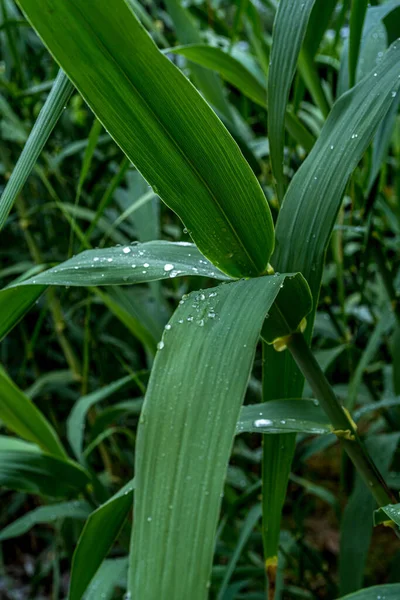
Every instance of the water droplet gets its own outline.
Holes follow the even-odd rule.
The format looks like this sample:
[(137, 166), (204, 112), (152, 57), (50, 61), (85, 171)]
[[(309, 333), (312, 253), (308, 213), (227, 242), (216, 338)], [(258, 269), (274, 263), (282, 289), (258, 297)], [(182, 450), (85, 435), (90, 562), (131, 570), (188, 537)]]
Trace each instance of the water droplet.
[(93, 260), (95, 262), (99, 261), (99, 257), (94, 257)]
[(123, 249), (123, 253), (126, 254), (130, 253), (131, 251), (132, 250), (128, 247), (124, 247)]
[(170, 330), (172, 328), (171, 324), (166, 324), (165, 327), (166, 330)]
[(157, 345), (157, 349), (160, 350), (162, 350), (163, 349), (165, 345), (163, 341), (160, 341)]
[(152, 521), (152, 517), (150, 515), (148, 518), (147, 516), (147, 521), (150, 522)]
[(168, 263), (164, 265), (164, 271), (168, 272), (174, 269), (174, 265), (169, 263)]
[(108, 262), (112, 262), (114, 260), (112, 258), (108, 258), (107, 260)]
[(143, 267), (144, 266), (146, 268), (148, 268), (150, 266), (149, 263), (144, 263)]
[(268, 419), (258, 419), (254, 422), (254, 426), (257, 427), (267, 427), (273, 425), (273, 421), (272, 421)]

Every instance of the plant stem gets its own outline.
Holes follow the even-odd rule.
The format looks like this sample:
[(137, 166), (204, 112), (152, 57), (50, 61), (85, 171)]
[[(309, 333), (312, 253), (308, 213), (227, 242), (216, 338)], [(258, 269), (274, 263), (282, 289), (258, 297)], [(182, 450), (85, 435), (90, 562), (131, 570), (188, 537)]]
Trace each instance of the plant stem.
[(336, 434), (360, 475), (363, 479), (376, 500), (379, 506), (397, 502), (394, 496), (389, 489), (381, 474), (375, 465), (358, 435), (357, 428), (350, 415), (340, 403), (309, 347), (303, 335), (295, 332), (288, 341), (287, 346), (298, 366), (307, 380), (320, 404), (330, 420), (334, 428), (334, 433)]

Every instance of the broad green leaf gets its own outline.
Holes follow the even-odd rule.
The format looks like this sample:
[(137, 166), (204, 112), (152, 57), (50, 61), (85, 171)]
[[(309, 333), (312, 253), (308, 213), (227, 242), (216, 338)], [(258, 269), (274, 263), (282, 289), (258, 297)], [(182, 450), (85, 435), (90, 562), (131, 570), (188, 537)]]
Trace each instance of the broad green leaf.
[[(264, 319), (280, 292), (282, 283), (289, 288), (292, 281), (303, 280), (300, 275), (276, 275), (230, 283), (191, 294), (178, 306), (166, 329), (153, 366), (139, 424), (135, 458), (135, 515), (132, 539), (129, 590), (133, 598), (139, 597), (143, 600), (163, 597), (201, 599), (206, 597), (214, 547), (215, 535), (224, 481), (240, 409), (248, 381), (256, 347)], [(199, 549), (196, 561), (192, 560), (193, 547)], [(303, 314), (296, 317), (299, 323)]]
[(97, 403), (103, 401), (132, 381), (132, 376), (127, 376), (99, 389), (92, 393), (81, 397), (75, 404), (67, 420), (67, 436), (71, 447), (76, 457), (81, 463), (84, 462), (83, 451), (83, 444), (85, 429), (85, 422), (88, 410)]
[[(226, 280), (227, 276), (213, 266), (198, 250), (194, 244), (179, 242), (154, 241), (145, 243), (97, 250), (87, 250), (64, 262), (55, 267), (16, 284), (17, 286), (44, 285), (90, 286), (105, 285), (115, 285), (139, 283), (190, 275), (200, 276)], [(12, 288), (15, 284), (11, 284), (8, 289)]]
[(318, 406), (313, 400), (299, 399), (286, 399), (282, 400), (272, 400), (262, 404), (249, 405), (245, 406), (241, 409), (240, 416), (236, 426), (236, 433), (249, 432), (256, 432), (266, 434), (289, 433), (298, 432), (314, 434), (323, 434), (332, 433), (333, 429), (327, 418)]
[(128, 556), (120, 558), (105, 560), (100, 567), (95, 576), (89, 585), (84, 596), (84, 600), (106, 600), (110, 600), (115, 597), (114, 595), (115, 587), (121, 583), (126, 582), (128, 566)]
[[(0, 291), (0, 340), (6, 335), (32, 306), (49, 285), (89, 286), (122, 285), (147, 282), (181, 276), (197, 275), (225, 280), (230, 279), (209, 262), (198, 250), (195, 245), (184, 242), (175, 242), (155, 241), (142, 244), (134, 244), (121, 247), (85, 251), (53, 268), (25, 279), (18, 278), (13, 284)], [(132, 323), (128, 313), (122, 309), (114, 298), (98, 292), (109, 308), (121, 318), (130, 329), (148, 346), (152, 345), (151, 337), (138, 322)]]
[(199, 65), (218, 72), (222, 78), (236, 87), (245, 95), (262, 107), (266, 109), (267, 99), (266, 83), (261, 81), (236, 58), (219, 48), (202, 44), (191, 44), (191, 45), (175, 47), (168, 49), (168, 53), (176, 53)]
[(42, 109), (9, 180), (0, 198), (0, 230), (3, 227), (16, 198), (24, 185), (46, 143), (48, 138), (61, 115), (70, 97), (73, 90), (73, 85), (60, 69), (51, 91)]
[(133, 479), (117, 493), (92, 513), (89, 517), (82, 532), (73, 556), (70, 587), (68, 600), (80, 600), (93, 577), (112, 546), (123, 524), (132, 505), (134, 482)]
[(340, 598), (337, 600), (398, 600), (400, 593), (400, 584), (397, 583), (393, 584), (388, 584), (375, 586), (360, 590), (352, 594)]
[(284, 157), (284, 127), (286, 107), (299, 53), (306, 31), (308, 21), (315, 0), (308, 0), (300, 3), (296, 0), (281, 0), (276, 13), (273, 30), (269, 73), (268, 74), (268, 131), (270, 146), (270, 154), (272, 171), (276, 181), (278, 200), (282, 200), (284, 193), (283, 161)]
[(84, 520), (89, 516), (91, 510), (89, 504), (85, 501), (78, 501), (57, 503), (53, 505), (41, 506), (27, 513), (4, 528), (0, 532), (0, 541), (2, 541), (17, 537), (26, 533), (34, 526), (38, 524), (45, 524), (54, 522), (58, 520), (68, 518)]
[(23, 438), (27, 440), (35, 443), (45, 451), (59, 458), (67, 458), (66, 453), (56, 433), (51, 425), (33, 403), (30, 398), (23, 393), (12, 381), (6, 374), (4, 370), (0, 367), (0, 419), (6, 427)]
[(61, 460), (50, 455), (41, 453), (38, 447), (32, 444), (4, 436), (0, 436), (0, 485), (10, 489), (48, 496), (64, 498), (70, 496), (77, 495), (89, 482), (89, 478), (85, 471), (75, 462), (68, 460)]
[[(276, 224), (276, 249), (271, 261), (274, 268), (280, 271), (301, 271), (310, 285), (314, 302), (313, 312), (308, 318), (307, 336), (310, 336), (318, 299), (325, 254), (347, 181), (365, 151), (381, 121), (390, 108), (398, 89), (400, 72), (399, 59), (400, 48), (394, 45), (383, 58), (376, 70), (338, 100), (332, 110), (312, 151), (294, 177), (285, 196)], [(279, 514), (283, 505), (295, 442), (294, 435), (266, 436), (264, 447), (263, 487), (264, 507), (264, 542), (267, 558), (276, 555), (279, 536)], [(263, 396), (264, 400), (299, 397), (302, 393), (304, 381), (289, 352), (279, 353), (264, 345), (264, 362), (266, 373), (274, 373), (275, 377), (264, 377)], [(269, 456), (275, 456), (274, 465), (270, 463)]]
[(53, 0), (20, 0), (19, 4), (54, 56), (74, 83), (100, 121), (164, 202), (180, 216), (199, 248), (215, 265), (232, 276), (258, 275), (264, 272), (274, 245), (272, 217), (262, 189), (236, 144), (210, 107), (185, 77), (156, 47), (124, 0), (114, 0), (111, 12), (108, 0), (61, 0), (55, 5)]

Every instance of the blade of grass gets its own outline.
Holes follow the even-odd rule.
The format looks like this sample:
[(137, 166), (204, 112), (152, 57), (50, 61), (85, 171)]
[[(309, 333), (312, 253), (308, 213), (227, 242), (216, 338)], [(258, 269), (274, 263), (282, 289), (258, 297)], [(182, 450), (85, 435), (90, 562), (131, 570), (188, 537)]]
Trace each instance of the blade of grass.
[(16, 199), (32, 170), (50, 135), (62, 113), (74, 89), (73, 85), (63, 71), (60, 69), (51, 91), (38, 117), (15, 167), (0, 198), (0, 230), (4, 225), (8, 215)]
[(25, 439), (36, 443), (45, 451), (59, 458), (64, 459), (68, 457), (56, 433), (51, 425), (33, 403), (12, 381), (6, 374), (2, 367), (0, 367), (0, 419), (5, 426)]
[(132, 506), (133, 490), (135, 486), (133, 479), (90, 515), (81, 534), (73, 556), (70, 586), (68, 600), (80, 600), (90, 582), (95, 575), (119, 533)]
[(306, 31), (308, 21), (315, 0), (308, 0), (300, 4), (297, 0), (280, 0), (275, 18), (273, 30), (271, 56), (268, 77), (268, 128), (270, 147), (271, 168), (276, 182), (278, 201), (282, 201), (285, 187), (283, 171), (284, 149), (284, 126), (286, 109), (291, 85), (293, 79), (300, 50)]

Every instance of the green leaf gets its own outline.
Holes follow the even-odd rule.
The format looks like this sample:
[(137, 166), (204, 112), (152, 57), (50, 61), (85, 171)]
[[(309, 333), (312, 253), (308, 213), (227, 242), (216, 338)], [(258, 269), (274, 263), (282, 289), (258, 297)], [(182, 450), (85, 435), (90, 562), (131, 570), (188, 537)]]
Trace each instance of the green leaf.
[(72, 461), (62, 460), (46, 454), (42, 454), (37, 446), (5, 436), (0, 436), (0, 485), (10, 489), (48, 496), (64, 498), (69, 496), (78, 494), (89, 482), (89, 478), (85, 471), (76, 463)]
[(69, 595), (69, 600), (80, 600), (90, 582), (110, 549), (120, 530), (132, 505), (134, 481), (132, 480), (90, 515), (78, 541), (73, 557)]
[(54, 56), (74, 83), (100, 121), (164, 202), (180, 216), (202, 253), (223, 271), (235, 277), (257, 275), (264, 272), (274, 245), (272, 217), (262, 189), (236, 144), (210, 107), (180, 71), (161, 53), (123, 0), (115, 0), (111, 12), (108, 0), (90, 0), (84, 3), (77, 0), (61, 0), (55, 5), (52, 0), (20, 0), (20, 5)]
[(90, 584), (84, 596), (84, 600), (107, 600), (111, 600), (114, 596), (115, 587), (127, 578), (128, 562), (128, 556), (120, 558), (105, 560), (100, 567)]
[(73, 85), (62, 70), (60, 70), (55, 80), (51, 91), (43, 107), (14, 169), (0, 198), (0, 230), (3, 227), (16, 198), (24, 185), (46, 143), (48, 138), (61, 115), (65, 106), (69, 99), (73, 90)]
[[(318, 296), (325, 253), (348, 179), (371, 141), (381, 121), (390, 108), (400, 84), (400, 45), (393, 44), (373, 73), (366, 77), (354, 88), (341, 97), (335, 104), (312, 151), (295, 175), (288, 189), (277, 221), (276, 232), (276, 249), (271, 260), (274, 267), (282, 271), (300, 271), (308, 281), (312, 292), (315, 307)], [(309, 331), (313, 324), (310, 320)]]
[(283, 199), (284, 191), (283, 161), (284, 155), (284, 128), (286, 108), (291, 84), (293, 79), (300, 50), (306, 31), (308, 20), (315, 0), (308, 0), (300, 3), (296, 0), (281, 0), (276, 13), (273, 30), (270, 66), (268, 77), (268, 127), (270, 147), (271, 166), (276, 182), (279, 202)]
[(369, 337), (368, 342), (360, 358), (349, 386), (348, 394), (346, 396), (344, 404), (349, 411), (353, 411), (357, 400), (357, 393), (362, 382), (362, 378), (365, 370), (377, 352), (382, 342), (383, 337), (393, 328), (395, 320), (391, 310), (387, 309), (381, 316), (373, 332)]
[(145, 243), (97, 250), (87, 250), (64, 262), (55, 267), (16, 284), (11, 284), (7, 290), (16, 286), (45, 285), (89, 286), (108, 285), (119, 285), (139, 283), (190, 275), (207, 277), (225, 280), (230, 279), (210, 263), (198, 250), (194, 244), (179, 242), (154, 241)]
[(228, 82), (235, 86), (245, 95), (259, 105), (266, 109), (267, 99), (266, 83), (261, 81), (237, 59), (231, 55), (217, 47), (209, 46), (202, 44), (194, 44), (190, 45), (174, 47), (167, 50), (168, 53), (176, 53), (182, 55), (189, 60), (197, 64), (217, 72)]
[[(230, 279), (206, 259), (193, 244), (182, 242), (175, 243), (162, 241), (155, 241), (142, 244), (134, 244), (121, 247), (85, 251), (53, 268), (25, 279), (20, 278), (6, 288), (0, 291), (0, 340), (6, 335), (32, 306), (49, 285), (87, 286), (120, 285), (146, 282), (183, 276), (196, 275), (225, 280)], [(113, 297), (105, 296), (102, 292), (97, 292), (110, 309), (120, 317), (131, 330), (148, 346), (152, 346), (152, 339), (139, 322), (134, 322)]]
[(398, 600), (400, 593), (400, 584), (396, 583), (394, 584), (388, 584), (375, 586), (360, 590), (352, 594), (344, 596), (337, 600)]
[(127, 376), (99, 389), (92, 393), (81, 397), (75, 404), (67, 420), (67, 436), (72, 449), (79, 462), (84, 463), (83, 450), (83, 441), (84, 437), (86, 416), (89, 409), (97, 403), (103, 401), (132, 381), (132, 376)]
[(15, 327), (22, 318), (30, 309), (46, 289), (46, 286), (30, 286), (19, 289), (4, 289), (0, 291), (0, 341)]
[[(200, 66), (192, 64), (190, 68), (191, 73), (196, 86), (204, 95), (214, 108), (229, 121), (232, 120), (232, 113), (228, 102), (225, 97), (223, 86), (219, 78), (215, 73), (211, 73), (206, 69)], [(166, 5), (168, 13), (171, 17), (175, 27), (178, 40), (183, 44), (197, 44), (202, 42), (202, 38), (198, 26), (194, 21), (187, 8), (183, 6), (179, 0), (166, 0)]]
[(400, 504), (389, 504), (374, 511), (374, 526), (391, 521), (400, 527)]
[(225, 596), (230, 579), (233, 574), (241, 553), (251, 534), (255, 526), (261, 517), (261, 505), (257, 504), (250, 509), (244, 521), (239, 538), (232, 556), (226, 568), (225, 574), (218, 593), (217, 600), (223, 600)]
[[(398, 91), (400, 70), (399, 61), (400, 47), (394, 45), (386, 54), (374, 72), (336, 102), (313, 149), (294, 177), (285, 196), (276, 224), (276, 247), (271, 263), (275, 269), (281, 271), (300, 271), (309, 283), (314, 301), (314, 310), (308, 318), (307, 337), (311, 335), (315, 311), (317, 305), (326, 250), (341, 202), (343, 193), (349, 177), (365, 151), (380, 123), (394, 101), (393, 93)], [(291, 435), (266, 437), (264, 447), (263, 488), (264, 508), (263, 519), (264, 542), (267, 558), (276, 555), (279, 536), (279, 516), (284, 500), (291, 461), (294, 453), (295, 437)], [(289, 353), (278, 353), (264, 345), (264, 364), (267, 373), (264, 377), (263, 400), (301, 397), (304, 380)], [(271, 466), (270, 456), (275, 456), (274, 465)]]
[[(367, 558), (373, 530), (373, 512), (376, 506), (376, 502), (368, 492), (367, 487), (357, 474), (353, 491), (343, 513), (341, 525), (341, 545), (339, 559), (339, 589), (342, 594), (353, 592), (362, 586), (365, 572), (365, 565)], [(388, 471), (398, 444), (400, 433), (392, 433), (370, 437), (367, 441), (367, 448), (375, 463), (385, 478)]]
[[(166, 330), (154, 363), (140, 420), (135, 457), (135, 515), (132, 542), (129, 590), (132, 596), (144, 600), (163, 597), (205, 599), (212, 559), (222, 491), (237, 421), (252, 366), (255, 350), (265, 316), (280, 293), (282, 284), (289, 287), (303, 278), (299, 275), (276, 275), (230, 283), (191, 294), (181, 302), (169, 323), (170, 328)], [(191, 560), (193, 547), (201, 549), (195, 561)]]
[(59, 458), (67, 458), (66, 453), (56, 433), (51, 425), (33, 403), (30, 398), (23, 393), (12, 381), (6, 374), (4, 370), (0, 366), (0, 419), (6, 427), (23, 438), (27, 440), (35, 443), (45, 451)]
[(0, 541), (2, 541), (17, 537), (26, 533), (34, 526), (38, 524), (45, 524), (54, 522), (58, 520), (68, 518), (84, 520), (89, 516), (91, 509), (89, 505), (86, 501), (73, 501), (71, 502), (64, 502), (52, 505), (41, 506), (27, 513), (0, 531)]
[(289, 433), (298, 432), (314, 434), (325, 434), (332, 433), (333, 429), (327, 418), (318, 406), (313, 400), (299, 399), (285, 399), (283, 400), (272, 400), (262, 404), (249, 405), (242, 407), (239, 419), (236, 426), (236, 433), (249, 432), (256, 432), (266, 434)]
[(351, 9), (350, 18), (349, 68), (349, 79), (350, 87), (354, 86), (356, 79), (356, 73), (360, 48), (363, 27), (368, 5), (368, 0), (353, 0)]

